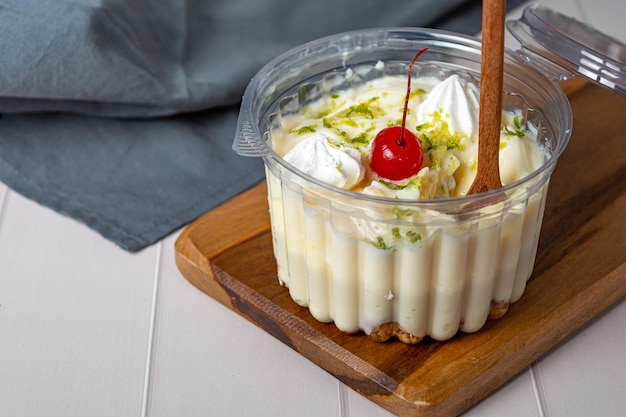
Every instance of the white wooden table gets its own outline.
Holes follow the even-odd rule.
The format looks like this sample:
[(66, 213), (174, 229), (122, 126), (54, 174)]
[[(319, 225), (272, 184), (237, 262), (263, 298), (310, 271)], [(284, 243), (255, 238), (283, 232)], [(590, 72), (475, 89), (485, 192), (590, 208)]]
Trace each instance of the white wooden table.
[[(128, 254), (79, 223), (29, 201), (0, 183), (0, 417), (38, 416), (329, 416), (333, 417), (390, 416), (388, 412), (363, 397), (269, 335), (192, 287), (180, 274), (174, 263), (174, 243), (177, 233), (136, 254)], [(533, 416), (626, 416), (626, 300), (620, 301), (494, 393), (466, 412), (466, 416), (528, 417)], [(594, 25), (622, 41), (626, 38), (626, 4), (621, 0), (550, 0), (543, 2)]]

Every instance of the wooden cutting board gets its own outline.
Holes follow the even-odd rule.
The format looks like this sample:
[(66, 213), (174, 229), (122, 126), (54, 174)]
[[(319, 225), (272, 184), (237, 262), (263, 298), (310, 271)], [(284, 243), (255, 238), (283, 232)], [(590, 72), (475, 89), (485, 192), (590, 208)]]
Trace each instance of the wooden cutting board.
[(489, 394), (581, 326), (626, 294), (626, 101), (593, 85), (575, 83), (563, 86), (570, 98), (574, 114), (574, 130), (571, 142), (558, 164), (552, 178), (534, 273), (521, 300), (512, 305), (504, 318), (489, 322), (479, 333), (458, 335), (446, 343), (427, 340), (413, 346), (396, 341), (376, 344), (363, 335), (345, 335), (330, 324), (318, 323), (308, 312), (290, 299), (287, 289), (278, 284), (273, 256), (265, 184), (260, 184), (209, 212), (188, 226), (175, 243), (177, 265), (184, 277), (199, 289), (268, 332), (366, 397), (397, 415), (428, 416), (457, 415)]

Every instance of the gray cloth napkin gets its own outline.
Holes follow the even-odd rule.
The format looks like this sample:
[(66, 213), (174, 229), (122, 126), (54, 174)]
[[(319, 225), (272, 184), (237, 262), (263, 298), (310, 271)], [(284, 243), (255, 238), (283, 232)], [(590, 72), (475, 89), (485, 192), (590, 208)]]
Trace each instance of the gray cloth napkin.
[(237, 156), (231, 149), (240, 98), (249, 80), (262, 65), (289, 48), (324, 35), (368, 27), (397, 26), (437, 27), (464, 33), (477, 33), (480, 29), (480, 0), (321, 0), (315, 1), (273, 0), (0, 0), (0, 181), (25, 196), (84, 223), (124, 249), (136, 252), (260, 181), (264, 174), (261, 160)]

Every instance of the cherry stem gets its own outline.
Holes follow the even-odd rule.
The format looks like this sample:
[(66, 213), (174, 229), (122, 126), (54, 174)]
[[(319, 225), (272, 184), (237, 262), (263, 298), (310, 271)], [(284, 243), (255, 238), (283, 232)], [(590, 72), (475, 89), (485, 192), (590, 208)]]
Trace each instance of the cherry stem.
[(410, 98), (411, 88), (411, 83), (412, 69), (415, 62), (429, 47), (425, 47), (417, 53), (413, 57), (409, 64), (408, 73), (407, 89), (404, 106), (401, 127), (401, 131), (400, 136), (397, 141), (397, 144), (402, 147), (406, 144), (404, 137), (405, 127), (406, 123), (406, 119), (408, 108), (408, 103)]

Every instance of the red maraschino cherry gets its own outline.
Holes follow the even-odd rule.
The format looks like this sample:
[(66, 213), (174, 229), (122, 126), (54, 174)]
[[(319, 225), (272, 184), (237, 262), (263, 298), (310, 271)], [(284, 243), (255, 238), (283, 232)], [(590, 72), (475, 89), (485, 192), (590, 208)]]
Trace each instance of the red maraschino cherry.
[(400, 180), (408, 178), (416, 174), (421, 167), (423, 160), (423, 153), (418, 139), (416, 135), (406, 129), (405, 125), (411, 88), (411, 80), (412, 68), (414, 63), (420, 55), (424, 53), (428, 48), (423, 48), (414, 56), (410, 62), (408, 72), (407, 90), (401, 126), (396, 126), (385, 128), (378, 133), (372, 145), (371, 158), (371, 168), (379, 177), (391, 180)]

